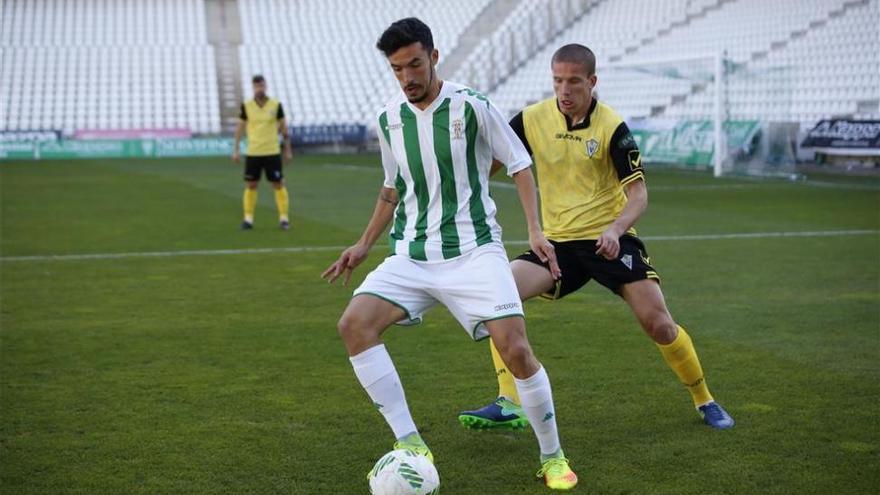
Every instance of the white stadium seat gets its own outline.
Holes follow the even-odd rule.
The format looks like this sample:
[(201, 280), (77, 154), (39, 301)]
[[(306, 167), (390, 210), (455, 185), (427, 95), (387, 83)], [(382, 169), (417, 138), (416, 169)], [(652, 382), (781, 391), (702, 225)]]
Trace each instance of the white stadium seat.
[[(723, 96), (729, 118), (810, 123), (829, 116), (880, 116), (880, 0), (523, 0), (471, 48), (454, 74), (445, 73), (442, 59), (458, 47), (461, 36), (493, 0), (237, 0), (242, 38), (239, 50), (240, 84), (246, 96), (250, 93), (250, 77), (257, 72), (267, 76), (270, 93), (283, 101), (292, 124), (360, 123), (374, 126), (376, 110), (398, 88), (385, 60), (374, 47), (377, 37), (391, 21), (414, 14), (431, 25), (441, 56), (440, 74), (489, 94), (494, 103), (509, 114), (552, 93), (548, 60), (556, 47), (575, 41), (592, 47), (598, 56), (599, 95), (626, 117), (704, 118), (712, 111), (714, 84), (657, 72), (611, 70), (614, 64), (677, 58), (724, 51), (731, 63)], [(208, 41), (205, 0), (1, 0), (0, 5), (0, 130), (47, 129), (185, 127), (200, 133), (220, 133), (220, 89), (217, 84), (215, 54)]]
[[(204, 0), (3, 0), (0, 7), (0, 130), (17, 128), (38, 129), (55, 129), (70, 132), (81, 128), (120, 129), (180, 127), (199, 133), (210, 133), (219, 131), (219, 112), (213, 50), (207, 42)], [(206, 93), (212, 98), (201, 99), (194, 96)], [(197, 118), (190, 118), (190, 108)]]

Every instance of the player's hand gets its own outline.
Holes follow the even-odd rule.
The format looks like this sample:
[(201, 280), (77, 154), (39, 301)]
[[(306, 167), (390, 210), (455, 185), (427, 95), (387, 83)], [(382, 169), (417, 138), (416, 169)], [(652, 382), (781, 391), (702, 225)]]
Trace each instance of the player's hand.
[(292, 160), (293, 156), (292, 150), (288, 147), (285, 147), (284, 151), (283, 152), (283, 158), (284, 162), (289, 162)]
[(549, 267), (551, 275), (554, 280), (558, 280), (562, 275), (556, 258), (554, 246), (545, 237), (541, 231), (529, 233), (529, 242), (532, 252), (536, 254), (542, 263), (547, 263)]
[(611, 226), (602, 233), (596, 243), (596, 254), (602, 256), (608, 260), (615, 260), (619, 256), (620, 250), (619, 240), (621, 235), (614, 226)]
[(239, 163), (240, 161), (240, 153), (238, 150), (234, 150), (236, 151), (233, 151), (231, 158), (234, 163)]
[(343, 285), (347, 285), (350, 279), (353, 270), (367, 258), (369, 252), (369, 248), (360, 244), (356, 244), (343, 251), (338, 259), (322, 273), (321, 277), (332, 283), (344, 274)]

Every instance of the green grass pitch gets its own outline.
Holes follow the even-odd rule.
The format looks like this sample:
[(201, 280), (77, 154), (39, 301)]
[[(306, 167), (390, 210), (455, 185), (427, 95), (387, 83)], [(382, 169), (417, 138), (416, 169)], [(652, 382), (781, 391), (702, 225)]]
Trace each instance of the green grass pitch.
[[(293, 230), (278, 231), (271, 190), (262, 183), (255, 231), (240, 232), (241, 171), (226, 159), (1, 163), (0, 271), (0, 492), (12, 494), (294, 493), (305, 494), (367, 494), (366, 471), (392, 445), (392, 435), (355, 379), (334, 326), (353, 288), (325, 284), (318, 275), (339, 254), (336, 249), (222, 254), (215, 250), (339, 246), (355, 241), (372, 210), (382, 177), (375, 155), (299, 157), (287, 171), (293, 207)], [(638, 226), (661, 277), (672, 314), (692, 333), (712, 391), (738, 421), (734, 430), (717, 432), (702, 425), (686, 393), (621, 301), (594, 283), (560, 302), (533, 301), (526, 305), (529, 336), (553, 383), (563, 444), (582, 480), (575, 494), (877, 493), (880, 475), (880, 181), (826, 177), (807, 183), (712, 178), (704, 174), (648, 170), (651, 207)], [(418, 328), (392, 328), (385, 337), (406, 389), (413, 415), (436, 456), (444, 494), (507, 495), (549, 493), (534, 476), (538, 447), (530, 431), (517, 434), (466, 431), (457, 423), (457, 411), (487, 403), (497, 391), (486, 342), (474, 344), (443, 308), (436, 308)], [(521, 209), (511, 187), (494, 187), (506, 240), (524, 240)], [(827, 236), (682, 239), (678, 235), (860, 230), (868, 233)], [(168, 256), (48, 260), (47, 255), (167, 252)], [(386, 252), (379, 246), (351, 283), (355, 286)], [(511, 256), (525, 247), (508, 245)]]

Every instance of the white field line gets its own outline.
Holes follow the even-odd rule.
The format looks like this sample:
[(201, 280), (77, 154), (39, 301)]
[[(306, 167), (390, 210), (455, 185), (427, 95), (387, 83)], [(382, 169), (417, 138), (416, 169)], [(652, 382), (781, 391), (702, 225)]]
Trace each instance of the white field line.
[[(880, 192), (880, 188), (874, 186), (858, 184), (845, 184), (807, 180), (799, 182), (755, 182), (735, 184), (703, 184), (681, 185), (648, 185), (649, 192), (660, 191), (716, 190), (724, 190), (751, 189), (789, 184), (830, 189), (876, 191)], [(515, 184), (492, 180), (489, 185), (493, 188), (516, 190)]]
[[(107, 253), (54, 255), (15, 256), (0, 256), (0, 262), (76, 261), (81, 260), (105, 260), (139, 258), (156, 258), (190, 256), (212, 256), (252, 254), (317, 252), (340, 251), (349, 246), (300, 246), (294, 247), (260, 248), (201, 250)], [(828, 231), (758, 232), (754, 233), (705, 234), (689, 235), (667, 235), (645, 236), (640, 238), (646, 241), (688, 241), (711, 240), (780, 238), (805, 237), (834, 237), (876, 235), (880, 234), (880, 230), (834, 230)], [(527, 240), (504, 241), (506, 245), (529, 245)], [(383, 245), (376, 245), (377, 248), (388, 247)]]
[[(829, 189), (858, 190), (880, 191), (880, 187), (867, 184), (839, 183), (809, 179), (804, 181), (794, 181), (768, 180), (757, 178), (739, 180), (746, 180), (750, 182), (731, 184), (727, 183), (713, 184), (671, 185), (649, 185), (649, 191), (673, 191), (696, 190), (730, 190), (774, 186), (789, 184)], [(321, 167), (332, 169), (350, 171), (368, 172), (380, 174), (382, 169), (365, 166), (337, 163), (324, 163)], [(489, 182), (492, 188), (515, 190), (516, 186), (512, 183), (493, 180)], [(722, 177), (719, 182), (725, 181)]]
[[(684, 185), (680, 185), (654, 186), (648, 185), (649, 192), (654, 191), (670, 191), (693, 190), (717, 190), (740, 189), (748, 189), (761, 186), (761, 184), (753, 184), (706, 184)], [(515, 190), (516, 185), (508, 182), (493, 181), (490, 181), (491, 188), (495, 188)]]

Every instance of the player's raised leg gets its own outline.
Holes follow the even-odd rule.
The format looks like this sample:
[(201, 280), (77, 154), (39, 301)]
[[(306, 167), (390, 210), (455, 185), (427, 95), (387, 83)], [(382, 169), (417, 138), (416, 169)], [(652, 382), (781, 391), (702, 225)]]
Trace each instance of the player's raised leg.
[[(464, 427), (475, 429), (506, 429), (519, 430), (528, 426), (528, 419), (520, 406), (520, 399), (516, 387), (513, 375), (507, 367), (492, 339), (490, 339), (490, 350), (499, 386), (498, 396), (494, 401), (480, 409), (460, 412), (459, 420)], [(554, 281), (547, 267), (522, 260), (514, 260), (510, 265), (517, 287), (520, 299), (524, 301), (552, 290), (554, 286)]]
[(536, 475), (542, 477), (549, 488), (564, 490), (572, 489), (577, 483), (577, 476), (570, 468), (562, 450), (557, 429), (556, 415), (549, 378), (543, 367), (534, 356), (526, 336), (524, 319), (515, 316), (487, 322), (485, 324), (502, 358), (512, 375), (522, 403), (523, 411), (531, 423), (540, 447), (542, 468)]
[(345, 345), (356, 376), (375, 406), (384, 417), (396, 438), (395, 448), (406, 448), (426, 456), (433, 461), (433, 456), (420, 436), (412, 418), (401, 382), (390, 356), (380, 338), (382, 333), (395, 322), (406, 319), (406, 313), (399, 307), (379, 297), (369, 294), (360, 294), (353, 297), (338, 323), (338, 332)]
[(668, 310), (659, 284), (653, 280), (647, 279), (623, 285), (620, 290), (621, 294), (632, 309), (644, 331), (653, 339), (668, 365), (675, 373), (690, 393), (695, 407), (702, 415), (706, 424), (719, 429), (734, 427), (734, 420), (713, 398), (708, 388), (700, 362), (690, 337), (683, 327), (676, 324)]

